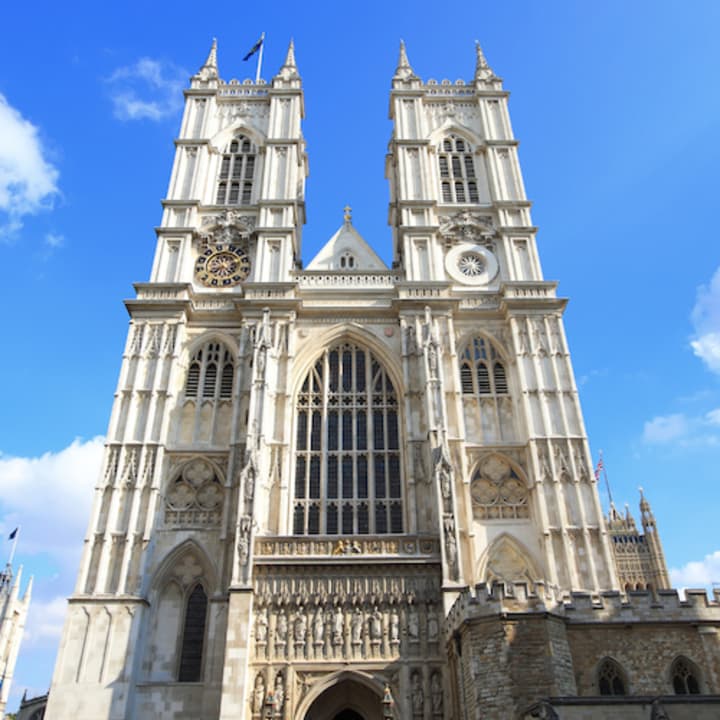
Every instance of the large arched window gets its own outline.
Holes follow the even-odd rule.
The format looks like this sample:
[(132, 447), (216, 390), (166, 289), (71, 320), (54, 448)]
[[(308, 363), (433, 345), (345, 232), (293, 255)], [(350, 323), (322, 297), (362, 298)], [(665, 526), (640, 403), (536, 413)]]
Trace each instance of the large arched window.
[(202, 584), (197, 584), (193, 589), (187, 600), (182, 635), (178, 681), (183, 682), (197, 682), (201, 680), (202, 674), (202, 662), (208, 599)]
[(472, 150), (467, 141), (455, 135), (450, 135), (443, 140), (438, 149), (438, 158), (441, 189), (441, 199), (443, 203), (479, 203), (478, 187)]
[(294, 534), (379, 534), (403, 532), (402, 484), (397, 395), (388, 374), (370, 351), (354, 344), (344, 343), (328, 349), (316, 362), (303, 382), (297, 401), (293, 530)]
[(234, 365), (230, 351), (222, 344), (218, 342), (210, 342), (196, 351), (189, 366), (185, 389), (185, 398), (222, 399), (228, 399), (232, 397)]
[(610, 658), (605, 658), (600, 664), (598, 668), (598, 686), (600, 695), (609, 696), (621, 696), (627, 694), (627, 683), (623, 672), (619, 664)]
[(674, 661), (671, 668), (671, 680), (675, 694), (700, 694), (700, 689), (699, 674), (693, 663), (686, 658), (681, 656)]
[(253, 182), (255, 170), (256, 150), (252, 142), (245, 135), (238, 135), (231, 142), (221, 161), (216, 200), (217, 205), (249, 205), (251, 202)]

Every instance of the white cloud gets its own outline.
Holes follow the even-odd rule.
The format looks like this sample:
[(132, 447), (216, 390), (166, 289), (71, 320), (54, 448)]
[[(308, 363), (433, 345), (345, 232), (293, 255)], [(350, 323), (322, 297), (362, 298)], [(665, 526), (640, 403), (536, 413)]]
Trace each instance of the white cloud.
[(31, 598), (23, 639), (23, 644), (25, 648), (32, 646), (50, 646), (55, 647), (61, 635), (67, 606), (67, 598), (63, 596), (57, 596), (47, 601), (39, 600), (35, 598)]
[(0, 455), (0, 529), (5, 533), (21, 525), (19, 542), (25, 555), (45, 554), (60, 564), (60, 571), (72, 575), (76, 572), (84, 536), (88, 523), (93, 496), (92, 489), (97, 481), (102, 457), (103, 438), (97, 437), (86, 442), (76, 439), (71, 445), (57, 453), (46, 453), (39, 457), (8, 457)]
[(111, 89), (111, 98), (117, 119), (128, 120), (149, 119), (157, 122), (174, 114), (180, 110), (184, 101), (182, 93), (189, 73), (173, 64), (145, 57), (138, 60), (135, 64), (117, 69), (108, 79)]
[(709, 587), (720, 582), (720, 549), (706, 556), (700, 561), (693, 561), (689, 562), (680, 568), (671, 568), (669, 572), (672, 586), (682, 588), (698, 588)]
[(643, 431), (643, 440), (647, 443), (652, 444), (665, 443), (673, 441), (683, 437), (687, 434), (689, 428), (687, 418), (681, 413), (664, 416), (658, 416), (645, 423)]
[(53, 199), (59, 192), (57, 184), (60, 172), (45, 158), (46, 153), (42, 145), (37, 127), (23, 117), (19, 111), (10, 105), (5, 97), (0, 93), (0, 213), (7, 214), (7, 220), (0, 222), (0, 237), (7, 236), (19, 230), (22, 226), (23, 217), (51, 207)]
[(47, 233), (45, 236), (45, 245), (50, 248), (55, 249), (62, 247), (65, 243), (65, 239), (62, 235), (54, 233)]
[(694, 327), (695, 335), (690, 344), (695, 354), (702, 359), (711, 371), (720, 374), (720, 267), (714, 274), (709, 285), (703, 285), (698, 288), (696, 303), (691, 314), (691, 319)]

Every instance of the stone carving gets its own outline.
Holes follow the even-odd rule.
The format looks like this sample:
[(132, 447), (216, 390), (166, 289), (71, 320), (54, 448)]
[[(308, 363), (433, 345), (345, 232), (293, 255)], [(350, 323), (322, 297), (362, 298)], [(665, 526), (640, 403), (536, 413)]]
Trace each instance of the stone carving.
[(423, 717), (425, 700), (421, 677), (419, 671), (414, 671), (411, 678), (411, 701), (413, 716), (416, 717)]
[(427, 639), (429, 643), (437, 642), (439, 635), (439, 623), (437, 614), (432, 606), (428, 606), (427, 613)]
[(202, 566), (193, 552), (187, 552), (182, 559), (176, 566), (173, 573), (180, 581), (182, 585), (186, 587), (201, 577), (203, 573)]
[(550, 342), (552, 353), (555, 355), (559, 355), (563, 354), (564, 350), (560, 329), (559, 320), (555, 318), (550, 321)]
[(154, 323), (148, 326), (150, 331), (147, 340), (145, 348), (145, 354), (150, 358), (154, 358), (158, 357), (161, 348), (163, 327), (163, 325), (161, 324)]
[(304, 612), (301, 608), (295, 616), (293, 631), (296, 645), (304, 645), (306, 639), (307, 627), (307, 620)]
[(169, 486), (165, 500), (165, 523), (176, 526), (200, 524), (205, 525), (219, 525), (224, 492), (221, 484), (209, 462), (201, 458), (197, 458), (184, 466), (182, 472)]
[(521, 355), (526, 356), (530, 355), (531, 349), (530, 342), (525, 320), (521, 318), (518, 321), (518, 337), (519, 351)]
[(203, 227), (208, 229), (200, 235), (202, 242), (216, 244), (236, 244), (248, 241), (255, 228), (255, 221), (253, 217), (240, 215), (237, 211), (227, 210), (218, 215), (203, 217)]
[(325, 620), (323, 610), (321, 606), (318, 606), (315, 612), (313, 623), (313, 637), (315, 645), (322, 645), (324, 641), (325, 625)]
[(391, 644), (397, 645), (400, 641), (400, 624), (399, 615), (397, 609), (393, 607), (390, 613), (389, 638)]
[(144, 324), (139, 324), (134, 326), (132, 338), (130, 345), (130, 354), (135, 356), (140, 355), (142, 350), (145, 326)]
[(276, 652), (281, 653), (282, 649), (287, 645), (288, 624), (287, 617), (284, 611), (281, 609), (278, 615), (275, 634)]
[(240, 566), (242, 567), (246, 566), (249, 558), (250, 542), (251, 520), (249, 516), (243, 516), (240, 521), (238, 540), (238, 558)]
[(341, 608), (337, 605), (333, 617), (333, 645), (338, 646), (342, 645), (344, 632), (344, 615)]
[(275, 715), (281, 717), (284, 715), (285, 688), (284, 679), (282, 672), (278, 672), (276, 676), (273, 694), (274, 696), (274, 707)]
[(419, 642), (420, 636), (420, 629), (418, 612), (412, 604), (408, 610), (407, 625), (407, 631), (410, 642)]
[(382, 640), (382, 616), (377, 607), (373, 611), (369, 619), (370, 633), (370, 639), (373, 644), (379, 644)]
[(492, 455), (479, 465), (471, 483), (470, 490), (474, 517), (478, 519), (523, 519), (529, 517), (528, 491), (524, 481), (520, 478), (506, 459), (498, 455)]
[(559, 717), (557, 713), (550, 703), (546, 701), (540, 701), (529, 707), (522, 715), (522, 720), (558, 720)]
[(450, 577), (457, 578), (457, 543), (455, 535), (455, 523), (453, 517), (444, 517), (445, 547), (446, 559)]
[(496, 232), (491, 218), (487, 216), (478, 216), (466, 210), (453, 215), (440, 217), (439, 235), (447, 241), (460, 242), (471, 242), (475, 244), (480, 244), (488, 242), (495, 236)]
[(548, 349), (545, 328), (543, 320), (539, 319), (532, 322), (533, 339), (536, 351), (541, 356), (548, 356)]
[(332, 555), (430, 555), (439, 553), (439, 546), (437, 540), (430, 538), (407, 538), (402, 541), (392, 537), (380, 537), (378, 538), (359, 538), (351, 540), (291, 539), (257, 538), (254, 552), (255, 556), (310, 556), (317, 555), (321, 556)]
[(431, 702), (432, 711), (433, 715), (438, 715), (442, 716), (443, 710), (443, 695), (442, 684), (439, 672), (435, 671), (431, 676), (430, 686)]
[(356, 608), (352, 616), (351, 623), (351, 633), (353, 645), (358, 645), (362, 643), (363, 627), (363, 612), (358, 608)]
[(258, 673), (256, 676), (252, 697), (252, 713), (258, 715), (261, 713), (265, 697), (265, 680), (262, 673)]
[(268, 620), (266, 610), (261, 610), (257, 613), (255, 625), (255, 638), (257, 643), (264, 646), (267, 642), (268, 630)]

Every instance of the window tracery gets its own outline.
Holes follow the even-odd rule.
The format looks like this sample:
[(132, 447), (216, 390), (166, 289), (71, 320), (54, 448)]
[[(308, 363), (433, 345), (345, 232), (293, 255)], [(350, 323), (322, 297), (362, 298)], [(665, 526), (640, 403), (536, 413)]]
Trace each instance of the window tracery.
[(600, 695), (609, 696), (621, 696), (627, 694), (627, 684), (622, 670), (618, 663), (609, 658), (603, 660), (598, 669), (598, 684)]
[(479, 519), (525, 519), (529, 517), (528, 491), (525, 483), (506, 459), (500, 456), (492, 455), (481, 463), (471, 482), (471, 496), (474, 516)]
[(218, 525), (221, 518), (223, 495), (223, 488), (211, 464), (201, 458), (197, 458), (184, 466), (183, 470), (168, 488), (165, 500), (165, 524), (179, 526), (197, 525)]
[(307, 375), (299, 393), (296, 410), (296, 435), (293, 534), (382, 534), (403, 532), (402, 484), (397, 395), (388, 374), (370, 351), (357, 345), (345, 343), (326, 350)]
[(470, 203), (475, 204), (479, 202), (479, 195), (473, 155), (471, 147), (464, 139), (454, 135), (449, 135), (441, 143), (438, 149), (438, 159), (441, 188), (441, 202), (446, 203)]
[(508, 375), (504, 361), (492, 342), (484, 337), (477, 336), (471, 339), (460, 356), (459, 366), (460, 376), (460, 387), (464, 400), (466, 426), (470, 437), (477, 441), (514, 440), (514, 429), (512, 405)]
[(226, 152), (222, 157), (216, 197), (216, 205), (247, 205), (251, 203), (256, 157), (256, 149), (253, 143), (244, 135), (238, 135), (230, 143)]
[(671, 676), (674, 693), (679, 695), (690, 694), (700, 694), (700, 689), (699, 676), (693, 664), (686, 657), (679, 657), (673, 663), (671, 670)]
[(222, 344), (218, 342), (210, 342), (196, 351), (191, 361), (188, 371), (185, 388), (185, 398), (220, 399), (228, 399), (232, 397), (234, 369), (234, 365), (230, 351)]

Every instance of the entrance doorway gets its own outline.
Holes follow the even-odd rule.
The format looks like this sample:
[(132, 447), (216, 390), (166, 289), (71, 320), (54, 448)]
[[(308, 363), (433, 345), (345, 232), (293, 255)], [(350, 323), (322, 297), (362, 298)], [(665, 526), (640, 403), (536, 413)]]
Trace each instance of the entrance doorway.
[(361, 681), (351, 679), (346, 676), (323, 691), (312, 703), (304, 716), (304, 720), (382, 720), (382, 698), (375, 689)]

